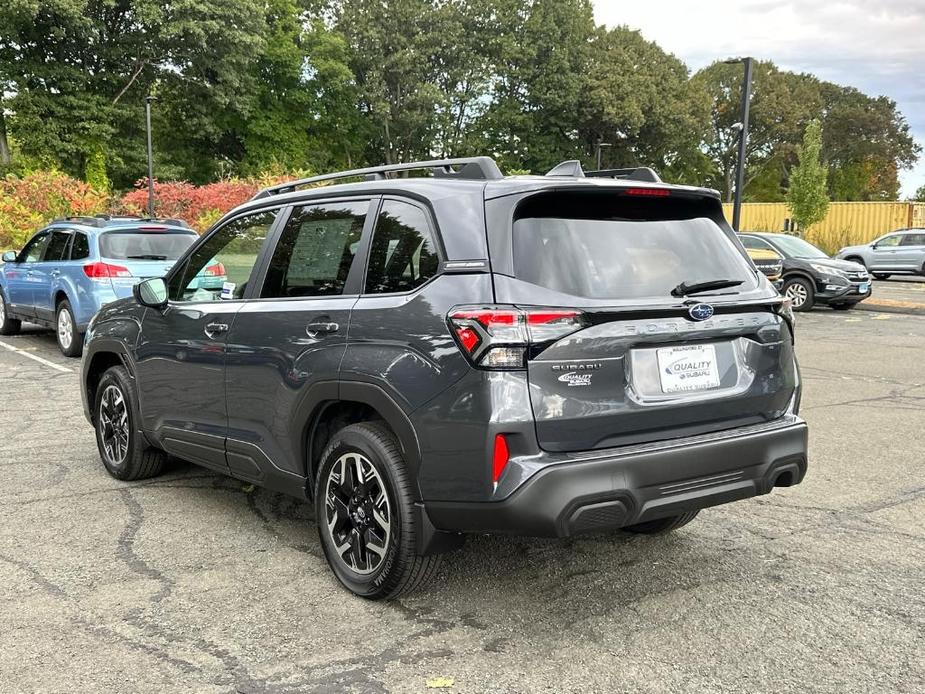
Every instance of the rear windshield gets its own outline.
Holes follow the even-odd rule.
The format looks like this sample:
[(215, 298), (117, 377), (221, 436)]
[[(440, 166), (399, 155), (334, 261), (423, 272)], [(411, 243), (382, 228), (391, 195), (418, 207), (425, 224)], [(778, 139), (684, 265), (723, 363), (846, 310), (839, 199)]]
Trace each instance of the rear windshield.
[(100, 255), (105, 258), (112, 259), (157, 260), (176, 260), (196, 240), (197, 234), (190, 232), (158, 231), (132, 231), (109, 231), (100, 236)]
[(708, 218), (655, 220), (647, 219), (575, 219), (556, 217), (529, 217), (515, 220), (513, 228), (513, 249), (514, 271), (518, 279), (555, 291), (591, 299), (631, 299), (670, 296), (672, 289), (684, 282), (690, 284), (715, 280), (742, 280), (741, 287), (700, 293), (695, 296), (732, 292), (754, 287), (756, 279), (749, 264), (718, 225)]

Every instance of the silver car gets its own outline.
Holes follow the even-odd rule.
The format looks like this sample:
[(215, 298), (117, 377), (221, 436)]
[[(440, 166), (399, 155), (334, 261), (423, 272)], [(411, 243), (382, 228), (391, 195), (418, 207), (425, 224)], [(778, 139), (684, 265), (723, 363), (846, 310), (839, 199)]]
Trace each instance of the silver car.
[(886, 279), (892, 274), (918, 274), (925, 275), (925, 228), (897, 230), (880, 237), (869, 244), (847, 247), (840, 250), (836, 256), (837, 258), (863, 263), (876, 279)]

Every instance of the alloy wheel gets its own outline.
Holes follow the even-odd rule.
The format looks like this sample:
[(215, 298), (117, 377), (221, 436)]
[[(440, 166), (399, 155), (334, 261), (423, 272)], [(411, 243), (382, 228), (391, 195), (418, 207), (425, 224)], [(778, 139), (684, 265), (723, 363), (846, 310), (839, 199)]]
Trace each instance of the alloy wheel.
[(377, 570), (384, 560), (391, 537), (392, 519), (391, 508), (385, 482), (370, 460), (360, 453), (350, 452), (340, 456), (331, 467), (326, 483), (325, 494), (325, 517), (335, 553), (345, 566), (359, 574), (367, 575)]
[(116, 467), (124, 462), (128, 451), (129, 437), (129, 427), (127, 403), (121, 390), (116, 385), (108, 385), (101, 396), (98, 423), (103, 452), (108, 462)]
[(58, 311), (57, 328), (57, 332), (59, 343), (64, 350), (69, 350), (73, 337), (73, 325), (70, 313), (65, 307)]
[(788, 286), (784, 296), (790, 299), (793, 307), (797, 308), (803, 305), (806, 301), (808, 297), (808, 292), (805, 286), (800, 283), (796, 282)]

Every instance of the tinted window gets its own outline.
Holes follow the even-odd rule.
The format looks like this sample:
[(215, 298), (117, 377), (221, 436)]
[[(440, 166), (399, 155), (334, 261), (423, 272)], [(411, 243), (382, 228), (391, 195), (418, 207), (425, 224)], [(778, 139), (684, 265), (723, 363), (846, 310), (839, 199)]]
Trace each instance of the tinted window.
[(369, 204), (366, 200), (349, 202), (322, 204), (296, 208), (285, 227), (272, 257), (261, 297), (302, 297), (338, 295), (342, 293), (358, 247)]
[(766, 242), (756, 237), (742, 236), (740, 238), (745, 248), (755, 250), (764, 250), (773, 251), (774, 249)]
[(146, 232), (134, 231), (115, 231), (103, 233), (100, 237), (100, 256), (109, 259), (164, 260), (176, 260), (188, 249), (197, 238), (196, 233), (186, 232), (174, 232), (156, 231)]
[(23, 249), (19, 256), (20, 262), (37, 262), (42, 256), (50, 236), (49, 232), (41, 232), (32, 239)]
[(672, 289), (682, 282), (691, 283), (722, 279), (741, 280), (746, 287), (754, 286), (755, 277), (749, 264), (717, 224), (710, 219), (660, 220), (533, 218), (516, 219), (513, 230), (514, 271), (517, 278), (562, 293), (593, 299), (632, 299), (646, 297), (669, 297)]
[(88, 238), (84, 233), (75, 231), (70, 254), (71, 260), (78, 260), (88, 258), (90, 254)]
[(56, 230), (51, 233), (51, 237), (43, 257), (43, 261), (59, 261), (64, 258), (68, 243), (71, 233), (67, 231)]
[(439, 259), (426, 214), (422, 209), (404, 202), (387, 200), (383, 204), (376, 226), (371, 247), (365, 292), (370, 293), (384, 293), (409, 291), (419, 286), (435, 275), (439, 268)]
[(906, 234), (903, 238), (901, 244), (903, 246), (921, 246), (925, 245), (925, 233), (921, 234)]
[(224, 225), (216, 231), (184, 261), (182, 269), (173, 275), (169, 287), (171, 299), (186, 301), (209, 301), (225, 299), (240, 299), (244, 295), (251, 273), (264, 241), (276, 217), (277, 209), (240, 217)]

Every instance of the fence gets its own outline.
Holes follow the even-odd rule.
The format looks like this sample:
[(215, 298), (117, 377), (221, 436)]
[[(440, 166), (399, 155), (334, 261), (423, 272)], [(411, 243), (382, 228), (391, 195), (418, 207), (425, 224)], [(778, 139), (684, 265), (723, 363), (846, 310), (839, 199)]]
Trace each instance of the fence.
[[(811, 228), (805, 235), (808, 240), (828, 252), (834, 252), (845, 246), (866, 243), (883, 234), (895, 229), (911, 227), (925, 227), (925, 203), (897, 202), (835, 202), (830, 204), (829, 211), (825, 219)], [(791, 219), (787, 203), (746, 203), (742, 205), (741, 229), (755, 231), (783, 231), (786, 227), (786, 220)], [(724, 210), (727, 219), (731, 220), (733, 206), (725, 203)]]

